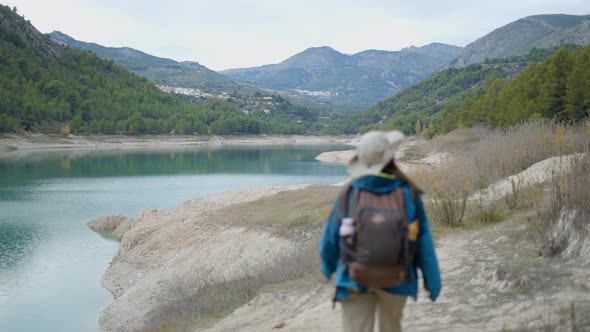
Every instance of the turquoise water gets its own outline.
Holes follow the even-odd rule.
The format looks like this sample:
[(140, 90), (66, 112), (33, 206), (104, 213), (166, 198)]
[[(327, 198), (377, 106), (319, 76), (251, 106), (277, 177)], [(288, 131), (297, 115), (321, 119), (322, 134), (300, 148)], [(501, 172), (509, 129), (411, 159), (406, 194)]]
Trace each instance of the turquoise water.
[(102, 238), (88, 229), (84, 223), (100, 216), (111, 214), (134, 216), (140, 209), (157, 207), (172, 208), (189, 199), (227, 190), (268, 185), (281, 185), (306, 183), (331, 184), (343, 181), (346, 177), (343, 165), (318, 163), (314, 159), (320, 152), (349, 149), (341, 145), (310, 146), (227, 147), (211, 149), (202, 147), (172, 152), (144, 151), (82, 152), (78, 151), (40, 152), (25, 157), (0, 159), (0, 331), (97, 331), (99, 312), (111, 302), (111, 295), (100, 286), (100, 278), (118, 247), (118, 242)]

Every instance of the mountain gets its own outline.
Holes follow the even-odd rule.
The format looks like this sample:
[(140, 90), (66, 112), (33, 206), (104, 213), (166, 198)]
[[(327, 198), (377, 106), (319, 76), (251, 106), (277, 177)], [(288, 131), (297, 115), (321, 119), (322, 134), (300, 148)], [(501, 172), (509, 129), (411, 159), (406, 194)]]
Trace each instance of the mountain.
[(420, 47), (411, 47), (398, 51), (367, 50), (353, 55), (346, 55), (326, 46), (310, 48), (287, 59), (281, 63), (250, 68), (224, 70), (219, 72), (235, 79), (250, 82), (265, 88), (286, 91), (293, 95), (303, 96), (332, 104), (337, 108), (360, 109), (390, 95), (444, 67), (461, 52), (460, 47), (436, 43)]
[(459, 66), (464, 66), (475, 63), (481, 63), (487, 59), (500, 58), (526, 54), (530, 49), (535, 48), (543, 49), (555, 47), (564, 44), (570, 44), (585, 45), (590, 44), (590, 15), (581, 16), (558, 14), (552, 15), (541, 15), (526, 17), (501, 27), (469, 44), (464, 48), (454, 65)]
[(0, 36), (6, 41), (19, 48), (31, 47), (48, 59), (55, 59), (63, 55), (65, 52), (64, 48), (57, 45), (47, 38), (47, 36), (41, 33), (30, 24), (30, 22), (26, 21), (16, 14), (17, 13), (8, 7), (0, 4)]
[(145, 77), (158, 84), (199, 89), (208, 92), (217, 93), (235, 91), (248, 91), (253, 92), (256, 90), (243, 84), (239, 84), (233, 81), (229, 78), (219, 74), (196, 62), (186, 61), (182, 62), (178, 62), (171, 59), (156, 57), (138, 50), (127, 47), (116, 48), (112, 47), (107, 47), (94, 43), (90, 43), (79, 41), (59, 31), (55, 31), (50, 34), (52, 40), (60, 44), (81, 50), (90, 51), (105, 59), (112, 59), (115, 63), (123, 66), (139, 76)]
[(316, 115), (305, 108), (296, 107), (279, 96), (263, 97), (265, 109), (246, 113), (228, 102), (217, 99), (202, 101), (169, 94), (162, 91), (147, 79), (136, 75), (113, 61), (100, 58), (94, 53), (63, 46), (51, 40), (48, 35), (41, 34), (33, 25), (8, 7), (0, 4), (0, 132), (20, 132), (24, 131), (67, 134), (74, 133), (126, 134), (219, 134), (306, 133), (316, 121)]

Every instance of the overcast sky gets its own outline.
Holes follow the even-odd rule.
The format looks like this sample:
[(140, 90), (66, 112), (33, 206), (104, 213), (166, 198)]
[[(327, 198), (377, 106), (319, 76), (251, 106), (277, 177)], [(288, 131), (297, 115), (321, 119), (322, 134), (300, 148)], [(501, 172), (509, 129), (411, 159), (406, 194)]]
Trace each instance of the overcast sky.
[(196, 61), (214, 70), (255, 66), (279, 62), (311, 46), (330, 46), (343, 53), (351, 54), (368, 49), (397, 50), (412, 45), (420, 46), (433, 42), (439, 42), (463, 46), (499, 27), (522, 17), (539, 14), (558, 13), (582, 15), (590, 14), (590, 0), (379, 0), (170, 0), (166, 1), (144, 0), (0, 0), (5, 5), (14, 6), (42, 32), (61, 31), (79, 40), (117, 47), (126, 46), (141, 50), (150, 54), (182, 61)]

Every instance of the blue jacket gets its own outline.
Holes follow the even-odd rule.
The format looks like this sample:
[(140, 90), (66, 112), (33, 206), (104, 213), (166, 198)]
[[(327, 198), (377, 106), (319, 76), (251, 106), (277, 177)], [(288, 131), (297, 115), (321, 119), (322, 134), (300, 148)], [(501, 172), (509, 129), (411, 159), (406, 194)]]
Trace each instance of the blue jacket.
[[(429, 227), (429, 223), (424, 210), (421, 198), (417, 195), (414, 203), (410, 197), (409, 186), (399, 179), (373, 175), (369, 175), (354, 179), (351, 187), (378, 193), (387, 193), (402, 185), (407, 208), (407, 213), (409, 221), (419, 222), (419, 229), (413, 266), (410, 266), (409, 281), (403, 281), (399, 286), (384, 289), (393, 294), (405, 296), (412, 296), (415, 300), (418, 292), (417, 269), (421, 268), (424, 281), (425, 288), (430, 294), (430, 300), (435, 301), (441, 291), (441, 279), (433, 242)], [(321, 270), (328, 280), (335, 272), (336, 300), (342, 300), (347, 296), (350, 289), (363, 293), (368, 290), (351, 279), (340, 258), (339, 241), (339, 229), (341, 221), (337, 219), (337, 211), (339, 207), (339, 201), (337, 200), (328, 219), (325, 223), (320, 242), (320, 253), (322, 261)]]

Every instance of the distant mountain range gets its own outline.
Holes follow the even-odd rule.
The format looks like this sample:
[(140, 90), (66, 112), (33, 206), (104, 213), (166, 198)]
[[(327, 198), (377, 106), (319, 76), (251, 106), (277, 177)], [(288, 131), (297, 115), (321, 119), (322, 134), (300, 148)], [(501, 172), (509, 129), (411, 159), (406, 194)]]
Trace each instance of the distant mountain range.
[(590, 15), (582, 16), (557, 14), (532, 16), (520, 19), (495, 30), (462, 48), (457, 46), (435, 43), (420, 47), (413, 46), (397, 51), (366, 50), (352, 55), (344, 54), (327, 46), (309, 48), (279, 63), (250, 68), (232, 69), (215, 72), (196, 62), (181, 62), (153, 56), (127, 47), (119, 48), (105, 47), (97, 44), (81, 42), (59, 32), (50, 33), (53, 40), (74, 48), (91, 51), (104, 58), (112, 59), (138, 75), (146, 77), (159, 84), (193, 88), (215, 93), (236, 91), (244, 95), (253, 94), (260, 89), (288, 96), (299, 103), (336, 110), (358, 110), (363, 109), (449, 66), (460, 67), (476, 63), (481, 63), (488, 59), (506, 58), (526, 54), (533, 48), (546, 49), (566, 44), (586, 45), (590, 43)]
[(526, 17), (501, 27), (467, 45), (453, 65), (462, 66), (477, 63), (481, 63), (487, 59), (502, 58), (517, 55), (523, 55), (533, 48), (545, 49), (567, 44), (585, 45), (590, 44), (590, 15), (579, 16), (573, 15), (556, 14), (552, 15), (539, 15)]
[(311, 48), (293, 56), (280, 63), (258, 67), (226, 70), (219, 72), (235, 79), (250, 82), (265, 88), (286, 91), (292, 94), (312, 97), (331, 103), (337, 107), (356, 109), (363, 108), (402, 89), (439, 70), (460, 54), (461, 48), (456, 46), (436, 43), (420, 47), (411, 47), (398, 51), (367, 50), (353, 55), (346, 55), (326, 46)]
[[(18, 14), (16, 8), (0, 5), (0, 133), (9, 132), (21, 133), (25, 131), (67, 135), (72, 134), (189, 134), (212, 135), (241, 134), (302, 134), (319, 131), (326, 119), (322, 112), (294, 105), (281, 96), (256, 93), (246, 96), (234, 92), (217, 95), (217, 99), (200, 100), (188, 97), (171, 95), (163, 91), (147, 79), (136, 75), (111, 59), (104, 59), (91, 52), (72, 48), (52, 40), (49, 35), (40, 33), (31, 23)], [(130, 49), (111, 49), (111, 55), (130, 65), (134, 63), (139, 66), (143, 63), (156, 63), (163, 68), (171, 64), (170, 60), (158, 58)], [(193, 70), (210, 74), (209, 70), (201, 68), (194, 63)], [(214, 76), (229, 80), (213, 71)], [(107, 48), (93, 47), (102, 51)]]
[(170, 59), (157, 57), (128, 47), (114, 48), (116, 47), (106, 47), (98, 44), (79, 41), (59, 31), (55, 31), (50, 34), (52, 40), (60, 44), (69, 46), (76, 49), (90, 51), (103, 58), (111, 59), (116, 63), (121, 65), (138, 75), (149, 79), (157, 84), (191, 88), (196, 88), (208, 92), (218, 93), (222, 92), (239, 91), (245, 90), (253, 93), (256, 89), (245, 84), (235, 82), (231, 79), (216, 72), (196, 62), (189, 61), (179, 62)]

